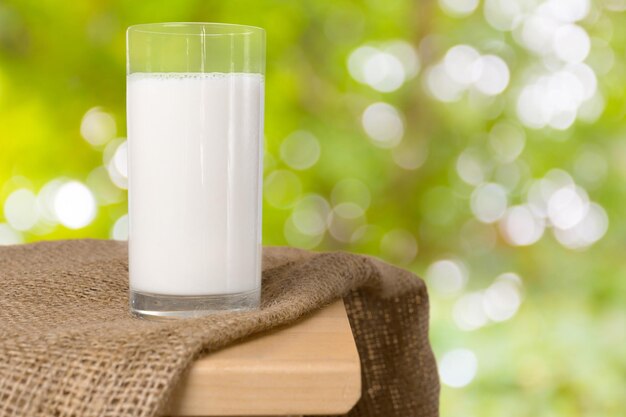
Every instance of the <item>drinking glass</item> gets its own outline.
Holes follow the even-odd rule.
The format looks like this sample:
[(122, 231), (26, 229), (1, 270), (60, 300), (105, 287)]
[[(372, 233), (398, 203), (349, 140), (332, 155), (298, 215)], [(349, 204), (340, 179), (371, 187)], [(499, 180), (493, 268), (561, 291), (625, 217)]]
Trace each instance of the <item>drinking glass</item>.
[(129, 270), (131, 311), (138, 316), (150, 318), (195, 317), (223, 310), (255, 309), (259, 307), (261, 280), (261, 199), (265, 53), (265, 30), (256, 27), (214, 23), (157, 23), (132, 26), (127, 30), (127, 113), (129, 165)]

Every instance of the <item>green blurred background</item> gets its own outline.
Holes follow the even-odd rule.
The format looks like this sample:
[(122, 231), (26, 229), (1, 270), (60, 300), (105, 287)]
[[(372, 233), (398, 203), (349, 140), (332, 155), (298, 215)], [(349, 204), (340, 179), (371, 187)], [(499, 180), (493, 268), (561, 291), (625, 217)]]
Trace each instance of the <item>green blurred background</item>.
[(131, 24), (166, 21), (213, 21), (255, 25), (267, 28), (266, 143), (263, 232), (265, 244), (368, 253), (413, 270), (427, 280), (432, 298), (432, 340), (440, 366), (443, 416), (619, 416), (626, 410), (626, 265), (623, 256), (626, 245), (626, 50), (626, 0), (522, 0), (212, 1), (187, 0), (150, 2), (21, 0), (0, 3), (0, 243), (8, 244), (56, 238), (127, 238), (125, 118), (125, 28)]

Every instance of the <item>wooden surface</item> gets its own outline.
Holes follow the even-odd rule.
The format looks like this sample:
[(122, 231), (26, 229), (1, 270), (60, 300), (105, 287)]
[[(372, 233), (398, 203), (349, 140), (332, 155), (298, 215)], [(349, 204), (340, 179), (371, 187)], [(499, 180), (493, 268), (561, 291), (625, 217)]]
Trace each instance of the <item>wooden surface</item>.
[(197, 361), (177, 389), (170, 405), (170, 416), (280, 416), (309, 414), (343, 414), (350, 410), (357, 401), (361, 394), (360, 363), (343, 303), (339, 301), (289, 327), (270, 332), (217, 352)]

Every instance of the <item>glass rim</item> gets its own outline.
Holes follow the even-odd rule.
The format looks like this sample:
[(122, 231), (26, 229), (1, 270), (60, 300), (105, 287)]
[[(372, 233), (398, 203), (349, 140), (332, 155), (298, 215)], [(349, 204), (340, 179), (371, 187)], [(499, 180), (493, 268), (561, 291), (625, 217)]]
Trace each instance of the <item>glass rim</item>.
[[(132, 25), (127, 28), (127, 32), (136, 32), (149, 34), (164, 35), (195, 36), (227, 36), (238, 35), (243, 36), (248, 35), (261, 34), (265, 34), (265, 29), (255, 26), (227, 23), (203, 22), (161, 22), (159, 23), (148, 23)], [(175, 28), (186, 27), (198, 27), (198, 26), (228, 29), (234, 29), (231, 31), (208, 33), (177, 32), (166, 29), (169, 27)]]

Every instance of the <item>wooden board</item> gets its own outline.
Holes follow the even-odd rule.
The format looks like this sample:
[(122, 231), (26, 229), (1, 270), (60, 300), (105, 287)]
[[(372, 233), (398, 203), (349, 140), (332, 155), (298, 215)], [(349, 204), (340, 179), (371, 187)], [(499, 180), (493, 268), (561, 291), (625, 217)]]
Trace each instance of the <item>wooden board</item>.
[(350, 410), (358, 400), (361, 392), (360, 363), (343, 302), (339, 301), (289, 327), (270, 332), (217, 352), (197, 361), (176, 390), (169, 408), (171, 416), (242, 416), (320, 414), (343, 414)]

